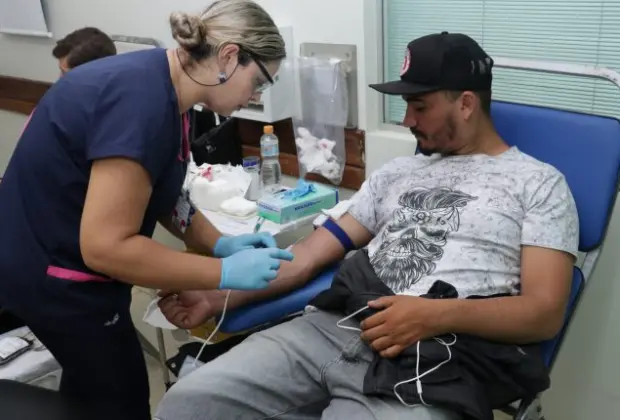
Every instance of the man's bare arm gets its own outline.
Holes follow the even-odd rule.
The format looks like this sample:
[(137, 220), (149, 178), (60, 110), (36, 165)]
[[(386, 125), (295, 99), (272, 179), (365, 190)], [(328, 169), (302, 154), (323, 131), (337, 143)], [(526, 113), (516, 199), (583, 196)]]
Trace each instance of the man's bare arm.
[[(232, 291), (228, 303), (228, 309), (239, 307), (255, 301), (263, 300), (286, 293), (301, 287), (324, 269), (329, 266), (343, 259), (345, 255), (345, 249), (332, 233), (323, 228), (319, 228), (311, 233), (307, 238), (292, 247), (292, 252), (296, 258), (291, 262), (282, 262), (278, 277), (272, 281), (267, 289), (254, 292)], [(357, 248), (363, 247), (371, 241), (372, 235), (368, 230), (349, 214), (345, 214), (336, 222), (347, 234)], [(222, 310), (226, 291), (208, 291), (211, 303), (215, 305), (218, 313)]]
[(523, 246), (522, 251), (521, 276), (521, 295), (512, 297), (481, 299), (465, 299), (437, 301), (440, 306), (438, 316), (440, 331), (471, 334), (493, 340), (514, 343), (527, 343), (543, 341), (554, 337), (563, 325), (566, 306), (570, 295), (574, 257), (568, 253), (539, 247)]

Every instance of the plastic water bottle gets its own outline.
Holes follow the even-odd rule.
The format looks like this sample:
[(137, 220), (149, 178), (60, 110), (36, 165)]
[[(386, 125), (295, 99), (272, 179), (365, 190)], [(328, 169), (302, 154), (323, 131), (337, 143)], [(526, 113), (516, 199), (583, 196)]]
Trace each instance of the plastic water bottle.
[(261, 173), (261, 179), (264, 191), (267, 194), (275, 192), (280, 189), (281, 179), (281, 168), (279, 160), (279, 141), (275, 134), (271, 125), (265, 125), (263, 131), (263, 135), (260, 140), (261, 156), (262, 160)]

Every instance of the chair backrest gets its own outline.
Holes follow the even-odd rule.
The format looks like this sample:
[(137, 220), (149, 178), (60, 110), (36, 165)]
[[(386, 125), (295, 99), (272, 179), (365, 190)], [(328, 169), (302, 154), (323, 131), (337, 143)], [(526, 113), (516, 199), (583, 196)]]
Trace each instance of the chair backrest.
[[(620, 121), (610, 118), (533, 106), (502, 102), (493, 102), (491, 112), (493, 120), (500, 135), (511, 145), (515, 145), (522, 151), (555, 167), (564, 174), (576, 202), (579, 217), (580, 229), (579, 249), (583, 252), (589, 252), (598, 249), (603, 243), (615, 201), (620, 171)], [(544, 343), (542, 347), (546, 364), (550, 367), (554, 360), (586, 280), (581, 270), (575, 266), (570, 300), (567, 308), (564, 327), (555, 338)]]
[(596, 249), (602, 244), (615, 200), (620, 166), (620, 121), (610, 118), (533, 106), (502, 102), (494, 102), (491, 110), (493, 121), (500, 135), (511, 145), (515, 145), (522, 151), (557, 168), (566, 178), (577, 205), (580, 225), (580, 251), (586, 252)]

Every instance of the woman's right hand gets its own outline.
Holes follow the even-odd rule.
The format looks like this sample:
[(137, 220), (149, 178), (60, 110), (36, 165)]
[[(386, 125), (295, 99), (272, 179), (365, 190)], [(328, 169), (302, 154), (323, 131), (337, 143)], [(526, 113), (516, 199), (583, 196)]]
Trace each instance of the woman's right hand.
[(282, 260), (287, 261), (292, 261), (294, 257), (291, 252), (277, 248), (268, 248), (264, 249), (248, 249), (240, 251), (223, 259), (222, 260), (221, 279), (219, 289), (256, 290), (267, 288), (270, 281), (275, 279)]

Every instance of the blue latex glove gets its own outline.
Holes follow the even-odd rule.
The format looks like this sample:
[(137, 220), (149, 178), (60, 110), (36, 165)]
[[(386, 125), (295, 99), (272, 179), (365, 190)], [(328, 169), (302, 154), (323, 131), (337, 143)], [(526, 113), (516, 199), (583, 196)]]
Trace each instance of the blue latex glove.
[(315, 191), (316, 189), (314, 185), (308, 182), (303, 179), (298, 179), (296, 187), (294, 189), (290, 189), (284, 192), (283, 195), (286, 198), (292, 201), (294, 201), (311, 193)]
[(213, 251), (216, 258), (225, 258), (243, 250), (255, 248), (277, 248), (277, 244), (275, 239), (271, 234), (264, 232), (260, 233), (252, 234), (246, 234), (230, 237), (222, 236), (216, 243)]
[(293, 254), (288, 251), (277, 248), (268, 248), (264, 249), (248, 249), (240, 251), (226, 258), (222, 259), (221, 279), (219, 289), (256, 290), (266, 288), (271, 280), (275, 279), (282, 260), (289, 261), (293, 261)]

